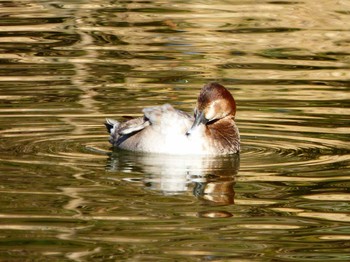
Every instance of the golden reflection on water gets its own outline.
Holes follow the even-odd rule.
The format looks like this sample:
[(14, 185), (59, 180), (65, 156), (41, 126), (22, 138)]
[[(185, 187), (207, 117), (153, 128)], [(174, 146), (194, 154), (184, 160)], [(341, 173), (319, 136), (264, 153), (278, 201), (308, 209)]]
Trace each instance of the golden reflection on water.
[(315, 219), (322, 219), (341, 222), (350, 222), (350, 215), (346, 213), (334, 213), (316, 212), (301, 212), (296, 215), (303, 217), (309, 217)]
[(336, 193), (332, 194), (328, 193), (323, 193), (321, 194), (317, 194), (305, 196), (302, 196), (305, 198), (315, 200), (319, 200), (336, 201), (350, 201), (350, 195), (348, 194), (344, 194)]

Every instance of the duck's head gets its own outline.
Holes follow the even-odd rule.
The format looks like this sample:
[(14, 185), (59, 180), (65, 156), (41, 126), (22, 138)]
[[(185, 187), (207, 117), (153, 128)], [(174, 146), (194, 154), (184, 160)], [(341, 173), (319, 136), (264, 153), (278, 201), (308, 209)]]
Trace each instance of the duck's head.
[(215, 82), (207, 84), (202, 88), (197, 101), (197, 105), (195, 109), (195, 119), (193, 124), (190, 130), (185, 134), (190, 135), (194, 129), (202, 124), (207, 125), (221, 119), (229, 116), (233, 118), (235, 117), (236, 109), (236, 104), (234, 99), (230, 92), (223, 86)]

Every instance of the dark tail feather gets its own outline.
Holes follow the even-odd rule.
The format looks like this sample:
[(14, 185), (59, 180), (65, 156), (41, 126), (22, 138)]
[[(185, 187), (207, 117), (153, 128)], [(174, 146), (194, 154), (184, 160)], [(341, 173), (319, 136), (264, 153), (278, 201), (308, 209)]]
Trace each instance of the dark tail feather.
[(108, 132), (111, 133), (111, 131), (114, 127), (116, 123), (117, 124), (120, 123), (116, 121), (111, 119), (106, 119), (106, 122), (104, 123), (106, 127)]

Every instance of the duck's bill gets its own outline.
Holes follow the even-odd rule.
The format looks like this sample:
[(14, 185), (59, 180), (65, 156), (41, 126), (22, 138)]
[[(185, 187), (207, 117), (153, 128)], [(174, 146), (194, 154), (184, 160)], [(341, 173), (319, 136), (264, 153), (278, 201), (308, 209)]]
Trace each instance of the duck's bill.
[(194, 122), (192, 126), (186, 133), (187, 136), (194, 132), (194, 130), (196, 130), (199, 125), (203, 124), (205, 125), (208, 121), (205, 117), (203, 112), (201, 112), (196, 114)]

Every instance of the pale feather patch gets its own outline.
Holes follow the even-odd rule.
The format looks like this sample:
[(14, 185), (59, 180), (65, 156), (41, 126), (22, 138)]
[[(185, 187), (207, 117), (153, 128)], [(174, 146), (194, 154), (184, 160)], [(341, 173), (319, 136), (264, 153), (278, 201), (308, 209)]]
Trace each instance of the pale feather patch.
[(124, 135), (131, 134), (131, 133), (139, 131), (150, 125), (149, 121), (144, 121), (143, 123), (136, 125), (132, 125), (124, 127), (118, 130), (118, 132), (120, 135)]
[(225, 100), (221, 99), (219, 99), (210, 103), (206, 110), (205, 111), (205, 118), (209, 120), (210, 121), (216, 119), (218, 119), (224, 117), (224, 113), (226, 112), (220, 112), (219, 113), (218, 108), (222, 108), (220, 106), (221, 103), (225, 103)]

